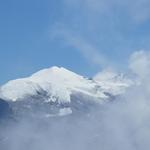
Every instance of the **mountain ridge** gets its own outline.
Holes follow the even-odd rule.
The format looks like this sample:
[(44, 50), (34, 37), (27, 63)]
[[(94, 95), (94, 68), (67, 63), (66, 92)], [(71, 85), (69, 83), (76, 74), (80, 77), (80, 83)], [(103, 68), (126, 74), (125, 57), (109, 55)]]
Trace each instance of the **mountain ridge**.
[[(126, 81), (131, 81), (129, 80), (124, 80), (123, 76), (118, 76), (119, 81), (117, 81), (117, 74), (111, 73), (102, 73), (102, 76), (98, 78), (97, 77), (90, 79), (86, 78), (75, 73), (62, 67), (57, 67), (55, 66), (50, 68), (44, 69), (37, 72), (28, 77), (9, 81), (7, 83), (0, 87), (0, 98), (1, 98), (11, 103), (19, 104), (20, 107), (31, 107), (31, 103), (40, 107), (43, 105), (43, 111), (44, 109), (44, 105), (48, 105), (48, 107), (54, 106), (57, 110), (57, 114), (62, 115), (66, 114), (71, 113), (73, 109), (82, 106), (93, 103), (102, 104), (106, 102), (113, 97), (117, 96), (125, 92), (128, 87), (130, 87), (131, 83)], [(105, 79), (106, 74), (109, 76), (109, 80)], [(52, 115), (48, 113), (47, 116)], [(115, 76), (115, 80), (113, 79)], [(112, 75), (112, 80), (111, 78)]]

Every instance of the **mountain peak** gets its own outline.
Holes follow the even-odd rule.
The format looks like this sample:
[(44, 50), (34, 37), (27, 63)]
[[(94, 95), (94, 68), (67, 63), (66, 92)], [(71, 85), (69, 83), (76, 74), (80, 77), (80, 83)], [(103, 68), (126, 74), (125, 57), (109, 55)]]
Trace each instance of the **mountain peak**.
[(14, 80), (12, 80), (8, 82), (0, 88), (0, 97), (10, 100), (15, 101), (19, 100), (23, 98), (27, 95), (36, 95), (38, 91), (42, 89), (42, 90), (47, 92), (49, 95), (49, 96), (53, 95), (57, 96), (58, 99), (65, 101), (70, 101), (70, 90), (75, 88), (79, 86), (87, 86), (83, 84), (85, 82), (83, 77), (77, 74), (62, 67), (61, 67), (54, 66), (49, 68), (43, 69), (35, 73), (28, 77)]
[(46, 75), (50, 74), (55, 73), (60, 73), (65, 71), (66, 72), (72, 72), (62, 67), (54, 66), (52, 67), (43, 69), (33, 74), (32, 76), (36, 76), (44, 74), (48, 74)]
[(52, 81), (56, 82), (61, 81), (60, 84), (63, 81), (67, 82), (69, 80), (73, 80), (71, 81), (77, 80), (83, 78), (83, 77), (65, 68), (61, 67), (53, 66), (54, 67), (47, 68), (39, 71), (30, 76), (30, 80), (40, 82), (54, 82)]
[(111, 82), (110, 82), (109, 78), (112, 77), (116, 76), (116, 74), (101, 73), (103, 74), (101, 75), (106, 77), (107, 74), (107, 78), (102, 78), (102, 76), (98, 82), (95, 77), (94, 80), (90, 80), (86, 78), (66, 69), (62, 67), (52, 66), (54, 67), (44, 69), (37, 72), (26, 78), (18, 79), (10, 81), (1, 87), (0, 88), (0, 97), (5, 99), (14, 101), (21, 100), (25, 97), (28, 96), (34, 96), (43, 91), (47, 93), (48, 101), (57, 101), (61, 103), (66, 103), (71, 101), (71, 95), (75, 93), (79, 93), (83, 96), (87, 96), (99, 102), (103, 100), (109, 98), (104, 94), (111, 91), (110, 95), (113, 95), (120, 94), (128, 85), (120, 83), (118, 84), (114, 83), (117, 81)]

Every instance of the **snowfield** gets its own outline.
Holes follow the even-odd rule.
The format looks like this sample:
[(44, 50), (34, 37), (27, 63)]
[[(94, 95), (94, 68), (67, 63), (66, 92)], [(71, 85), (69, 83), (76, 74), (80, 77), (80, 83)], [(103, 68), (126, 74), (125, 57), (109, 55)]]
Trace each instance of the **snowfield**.
[[(96, 103), (103, 104), (111, 98), (124, 93), (127, 88), (131, 86), (132, 82), (128, 79), (122, 74), (117, 74), (116, 72), (108, 71), (104, 71), (98, 74), (91, 79), (86, 78), (66, 69), (62, 67), (55, 67), (57, 66), (41, 70), (26, 78), (18, 79), (10, 81), (2, 86), (0, 88), (0, 98), (1, 98), (9, 102), (13, 102), (20, 103), (28, 100), (30, 104), (32, 101), (28, 99), (33, 99), (34, 103), (49, 103), (49, 104), (62, 105), (57, 114), (61, 116), (63, 115), (72, 113), (72, 109), (68, 106), (72, 103), (77, 103), (74, 105), (78, 105), (82, 103), (86, 103), (86, 101), (92, 101), (89, 103)], [(36, 99), (40, 99), (40, 102)], [(24, 107), (30, 107), (29, 105)], [(51, 115), (50, 113), (46, 116)]]

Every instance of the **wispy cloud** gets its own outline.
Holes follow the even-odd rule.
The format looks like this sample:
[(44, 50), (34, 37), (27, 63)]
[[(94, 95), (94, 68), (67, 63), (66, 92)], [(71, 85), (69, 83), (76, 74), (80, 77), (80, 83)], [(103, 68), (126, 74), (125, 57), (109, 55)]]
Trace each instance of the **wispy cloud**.
[(87, 40), (86, 40), (85, 36), (84, 39), (80, 34), (76, 33), (71, 30), (63, 28), (55, 28), (51, 34), (53, 38), (59, 38), (65, 42), (65, 44), (71, 47), (73, 47), (73, 49), (79, 52), (90, 64), (97, 65), (99, 67), (105, 67), (109, 65), (109, 61), (104, 54), (102, 54), (100, 50)]
[(148, 0), (128, 0), (124, 1), (116, 0), (65, 0), (65, 3), (70, 5), (81, 6), (79, 5), (84, 5), (84, 8), (88, 11), (92, 12), (93, 13), (98, 13), (103, 15), (106, 14), (110, 14), (112, 15), (116, 13), (119, 9), (123, 11), (133, 21), (137, 23), (143, 23), (148, 20), (150, 19), (150, 1)]
[[(63, 10), (63, 17), (59, 20), (57, 20), (57, 24), (53, 25), (56, 27), (51, 29), (52, 33), (55, 37), (59, 38), (64, 41), (65, 44), (71, 46), (71, 50), (76, 50), (80, 52), (89, 63), (103, 67), (104, 66), (110, 66), (112, 63), (120, 67), (126, 62), (127, 62), (127, 58), (134, 50), (139, 49), (150, 47), (149, 40), (149, 36), (147, 32), (144, 32), (148, 29), (143, 29), (142, 25), (144, 25), (150, 18), (150, 2), (147, 0), (134, 0), (128, 1), (130, 0), (125, 1), (115, 0), (63, 0), (64, 7)], [(117, 63), (120, 61), (122, 63)]]
[(129, 61), (129, 67), (134, 73), (138, 75), (139, 78), (143, 79), (147, 78), (145, 79), (149, 79), (150, 73), (149, 69), (150, 67), (150, 52), (142, 50), (138, 51), (137, 51), (132, 54)]

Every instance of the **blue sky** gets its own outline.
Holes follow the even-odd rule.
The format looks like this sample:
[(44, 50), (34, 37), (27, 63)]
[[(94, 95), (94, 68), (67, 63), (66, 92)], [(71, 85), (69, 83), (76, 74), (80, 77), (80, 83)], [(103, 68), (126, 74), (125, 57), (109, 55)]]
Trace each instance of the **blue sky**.
[(150, 48), (150, 0), (128, 0), (124, 1), (114, 0), (38, 0), (0, 0), (0, 67), (1, 71), (0, 84), (1, 84), (11, 79), (27, 76), (43, 68), (56, 65), (65, 67), (73, 71), (86, 76), (91, 76), (105, 67), (114, 66), (118, 68), (125, 68), (129, 55), (135, 51), (143, 49), (148, 51)]

